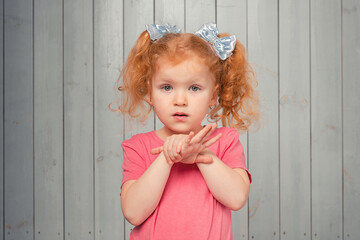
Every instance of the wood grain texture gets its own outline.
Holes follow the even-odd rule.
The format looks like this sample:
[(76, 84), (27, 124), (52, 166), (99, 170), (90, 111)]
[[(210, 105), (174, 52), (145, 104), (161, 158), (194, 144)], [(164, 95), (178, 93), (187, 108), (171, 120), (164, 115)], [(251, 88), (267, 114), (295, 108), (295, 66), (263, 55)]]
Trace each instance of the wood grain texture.
[(172, 24), (170, 25), (175, 25), (179, 28), (181, 28), (183, 33), (185, 22), (185, 0), (156, 0), (154, 1), (155, 15), (155, 23), (163, 25), (167, 23)]
[(33, 172), (33, 64), (33, 10), (31, 1), (21, 0), (15, 1), (5, 1), (4, 8), (5, 17), (4, 34), (4, 89), (5, 93), (4, 110), (5, 121), (4, 132), (5, 165), (4, 174), (4, 202), (5, 212), (4, 216), (5, 234), (5, 239), (33, 239), (33, 229), (34, 225), (33, 218), (34, 214), (33, 203), (33, 181), (34, 177)]
[(95, 171), (95, 239), (124, 239), (124, 218), (121, 211), (120, 198), (120, 192), (123, 158), (121, 144), (123, 140), (123, 120), (121, 114), (110, 111), (107, 107), (110, 102), (115, 101), (115, 86), (114, 82), (118, 79), (123, 61), (123, 6), (121, 1), (113, 0), (98, 0), (94, 2), (94, 111)]
[(261, 129), (258, 132), (249, 134), (249, 169), (253, 176), (249, 201), (249, 238), (254, 239), (279, 239), (279, 140), (278, 113), (279, 109), (278, 102), (278, 22), (277, 1), (271, 1), (259, 0), (257, 1), (248, 1), (248, 49), (250, 62), (253, 63), (258, 82), (258, 88), (261, 97), (262, 117)]
[(62, 1), (56, 0), (47, 1), (43, 0), (34, 0), (34, 34), (34, 120), (34, 165), (35, 179), (34, 183), (35, 207), (34, 211), (35, 217), (35, 235), (37, 240), (46, 239), (64, 239), (63, 233), (64, 229), (63, 222), (63, 127), (63, 94), (62, 90), (63, 86), (63, 51), (62, 30), (63, 26), (62, 21)]
[(280, 180), (280, 229), (281, 239), (311, 239), (311, 187), (310, 182), (311, 180), (310, 171), (311, 166), (310, 157), (310, 67), (309, 14), (309, 2), (305, 1), (279, 1), (279, 62), (280, 66), (279, 75), (280, 99)]
[[(152, 24), (154, 21), (154, 1), (142, 0), (135, 1), (125, 0), (124, 5), (124, 9), (127, 9), (124, 13), (124, 47), (125, 57), (127, 57), (131, 49), (134, 45), (138, 37), (142, 32), (146, 30), (145, 24)], [(125, 139), (128, 139), (132, 136), (138, 133), (148, 132), (154, 130), (155, 125), (155, 121), (154, 114), (152, 113), (148, 116), (148, 120), (145, 124), (141, 124), (136, 121), (136, 119), (129, 119), (126, 117), (124, 117), (125, 125), (124, 132), (125, 130)], [(131, 229), (134, 227), (125, 220), (125, 239), (129, 239)]]
[(343, 56), (343, 134), (343, 153), (344, 163), (343, 176), (344, 184), (343, 188), (344, 194), (344, 234), (343, 239), (360, 239), (360, 233), (359, 229), (360, 223), (360, 161), (360, 127), (360, 109), (359, 105), (360, 101), (360, 85), (359, 81), (360, 71), (360, 30), (360, 2), (355, 0), (343, 0), (342, 12), (343, 20), (342, 24)]
[(311, 97), (312, 167), (312, 235), (313, 239), (334, 239), (341, 238), (342, 232), (342, 142), (341, 81), (341, 8), (340, 1), (311, 1)]
[(204, 24), (210, 22), (215, 22), (216, 20), (216, 8), (215, 1), (213, 0), (200, 0), (196, 1), (186, 0), (185, 17), (185, 30), (186, 32), (190, 32), (192, 33), (196, 31)]
[(93, 118), (93, 40), (93, 4), (92, 0), (75, 1), (64, 0), (64, 5), (64, 159), (64, 164), (65, 188), (64, 192), (65, 202), (65, 239), (69, 240), (74, 239), (94, 239), (94, 165), (93, 144), (94, 138), (93, 133), (94, 129)]
[(115, 99), (114, 86), (124, 61), (139, 35), (148, 23), (168, 23), (177, 25), (187, 32), (194, 32), (205, 22), (216, 22), (220, 31), (234, 34), (248, 48), (249, 58), (257, 76), (262, 106), (262, 123), (259, 132), (241, 135), (241, 139), (253, 178), (249, 203), (241, 211), (233, 213), (233, 239), (360, 239), (360, 175), (359, 153), (360, 139), (359, 77), (360, 53), (360, 3), (356, 0), (331, 1), (219, 0), (152, 0), (81, 0), (77, 1), (61, 0), (0, 0), (0, 18), (4, 20), (0, 27), (0, 106), (3, 125), (0, 131), (0, 236), (6, 240), (19, 239), (75, 239), (129, 239), (131, 226), (121, 214), (120, 193), (122, 155), (121, 142), (135, 134), (161, 128), (162, 124), (151, 114), (145, 126), (108, 110), (107, 105)]

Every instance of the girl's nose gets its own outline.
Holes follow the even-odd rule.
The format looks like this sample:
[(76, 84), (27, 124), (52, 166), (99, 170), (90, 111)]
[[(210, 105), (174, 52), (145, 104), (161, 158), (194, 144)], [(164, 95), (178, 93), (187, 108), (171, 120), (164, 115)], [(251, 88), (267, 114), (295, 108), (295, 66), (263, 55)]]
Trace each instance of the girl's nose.
[(174, 101), (174, 105), (179, 106), (187, 106), (187, 101), (186, 94), (181, 92), (177, 92), (176, 94), (175, 92)]

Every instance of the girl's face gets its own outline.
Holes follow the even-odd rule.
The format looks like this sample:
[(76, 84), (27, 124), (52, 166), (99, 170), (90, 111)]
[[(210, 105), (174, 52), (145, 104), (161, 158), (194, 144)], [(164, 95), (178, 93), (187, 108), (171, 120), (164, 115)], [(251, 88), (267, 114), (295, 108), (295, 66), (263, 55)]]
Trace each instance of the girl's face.
[(173, 134), (188, 134), (191, 130), (196, 133), (202, 129), (201, 123), (208, 111), (209, 107), (215, 104), (217, 99), (217, 86), (215, 86), (215, 80), (214, 76), (209, 70), (208, 66), (204, 64), (202, 59), (196, 56), (191, 56), (176, 65), (172, 64), (166, 57), (162, 57), (157, 60), (157, 68), (152, 80), (152, 88), (150, 102), (153, 106), (155, 112), (160, 120), (165, 126), (156, 133), (163, 139)]

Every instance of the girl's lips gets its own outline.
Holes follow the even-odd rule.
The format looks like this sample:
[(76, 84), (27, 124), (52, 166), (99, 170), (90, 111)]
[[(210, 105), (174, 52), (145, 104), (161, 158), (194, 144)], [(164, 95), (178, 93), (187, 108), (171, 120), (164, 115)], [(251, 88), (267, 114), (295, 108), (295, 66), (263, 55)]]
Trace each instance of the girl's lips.
[(178, 112), (172, 115), (177, 121), (182, 121), (187, 120), (185, 119), (189, 116), (187, 114), (180, 112)]
[(187, 118), (188, 114), (181, 112), (177, 112), (172, 115), (174, 116), (186, 116)]
[(173, 117), (178, 121), (185, 121), (188, 116), (174, 115)]

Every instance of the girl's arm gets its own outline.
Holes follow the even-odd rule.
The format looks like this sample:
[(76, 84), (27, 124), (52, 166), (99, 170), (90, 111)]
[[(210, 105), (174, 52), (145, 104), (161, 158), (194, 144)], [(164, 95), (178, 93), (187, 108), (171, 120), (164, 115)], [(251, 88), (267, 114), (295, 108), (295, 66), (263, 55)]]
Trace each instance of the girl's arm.
[[(121, 204), (123, 213), (126, 219), (133, 225), (139, 225), (149, 217), (156, 208), (161, 198), (173, 164), (169, 156), (165, 157), (166, 153), (163, 150), (163, 146), (151, 150), (151, 154), (160, 154), (143, 174), (141, 177), (136, 180), (129, 180), (124, 183), (122, 187), (121, 198)], [(190, 144), (188, 142), (187, 146), (194, 151), (194, 149), (201, 151), (215, 142), (221, 137), (221, 134), (210, 139), (206, 140), (208, 136), (212, 133), (216, 126), (214, 125), (205, 128), (194, 136), (194, 143)], [(171, 154), (173, 159), (176, 154), (176, 150), (177, 144), (173, 145), (174, 140), (181, 141), (187, 138), (181, 134), (179, 135), (174, 135), (166, 139), (164, 143), (165, 148), (169, 147), (174, 150), (167, 152)], [(207, 163), (212, 162), (212, 158), (209, 156), (195, 156), (192, 163)]]
[(225, 206), (235, 211), (240, 209), (244, 206), (247, 201), (249, 195), (250, 187), (250, 181), (246, 171), (240, 168), (233, 169), (228, 166), (222, 161), (211, 151), (211, 150), (207, 149), (203, 152), (207, 155), (212, 157), (213, 162), (209, 164), (197, 163), (198, 167), (202, 174), (206, 182), (209, 189), (215, 198), (216, 199)]
[(171, 165), (166, 160), (162, 152), (154, 161), (143, 174), (141, 177), (136, 180), (129, 180), (124, 183), (122, 187), (121, 194), (121, 205), (123, 213), (126, 219), (132, 224), (136, 226), (139, 225), (147, 219), (153, 212), (156, 208), (160, 200), (171, 170)]

